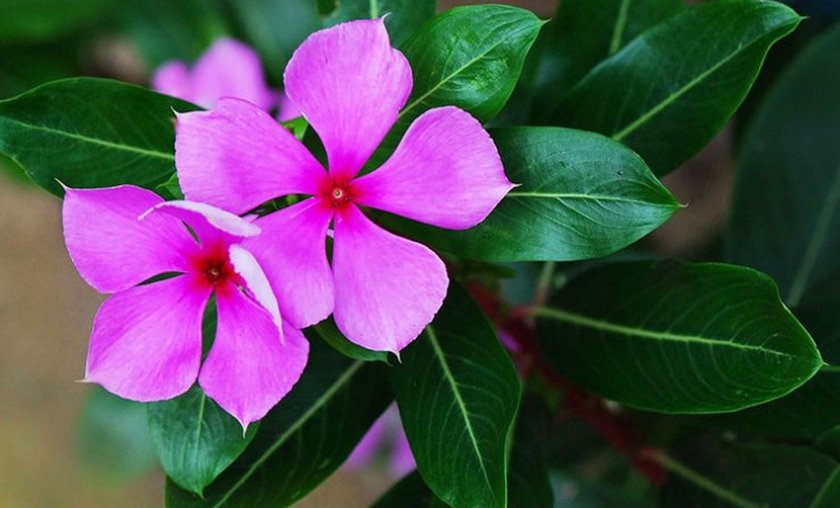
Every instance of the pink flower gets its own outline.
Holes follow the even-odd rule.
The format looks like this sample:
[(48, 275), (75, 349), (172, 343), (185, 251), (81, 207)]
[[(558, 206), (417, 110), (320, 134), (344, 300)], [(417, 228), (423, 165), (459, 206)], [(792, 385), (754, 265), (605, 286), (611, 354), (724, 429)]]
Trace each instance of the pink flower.
[[(398, 352), (418, 336), (439, 309), (446, 294), (448, 279), (443, 261), (428, 248), (385, 231), (365, 216), (359, 206), (375, 208), (444, 228), (467, 229), (482, 221), (511, 188), (492, 140), (477, 120), (455, 106), (431, 109), (416, 119), (389, 160), (370, 174), (356, 176), (399, 117), (412, 89), (412, 73), (403, 54), (392, 48), (382, 19), (349, 22), (312, 34), (296, 51), (284, 74), (287, 95), (318, 134), (327, 152), (328, 172), (302, 144), (264, 112), (243, 101), (223, 99), (214, 111), (179, 114), (176, 129), (176, 165), (184, 195), (242, 215), (270, 199), (290, 194), (310, 195), (308, 199), (256, 220), (264, 234), (242, 242), (259, 260), (280, 302), (282, 312), (297, 328), (313, 324), (333, 313), (339, 328), (351, 341), (369, 349)], [(331, 267), (327, 257), (325, 243), (331, 222), (334, 230)]]
[[(99, 189), (67, 189), (63, 207), (64, 235), (69, 254), (82, 277), (100, 293), (114, 293), (102, 305), (95, 316), (87, 360), (85, 381), (99, 383), (114, 394), (128, 399), (146, 402), (172, 398), (188, 390), (197, 379), (206, 393), (244, 426), (259, 419), (291, 389), (302, 373), (308, 357), (308, 344), (300, 331), (281, 321), (278, 305), (263, 272), (254, 257), (240, 245), (243, 240), (257, 235), (261, 228), (234, 215), (205, 204), (183, 201), (166, 202), (150, 191), (128, 185)], [(218, 316), (216, 338), (202, 366), (202, 319), (207, 302), (215, 292)], [(148, 279), (163, 274), (174, 275), (151, 283)]]
[(206, 108), (212, 108), (221, 97), (233, 97), (247, 100), (265, 111), (277, 106), (280, 110), (279, 120), (283, 121), (299, 116), (297, 110), (289, 104), (282, 92), (270, 89), (267, 83), (261, 62), (256, 52), (247, 45), (229, 38), (220, 38), (203, 54), (191, 69), (182, 61), (172, 61), (166, 63), (156, 70), (152, 78), (152, 87), (155, 91), (189, 101)]

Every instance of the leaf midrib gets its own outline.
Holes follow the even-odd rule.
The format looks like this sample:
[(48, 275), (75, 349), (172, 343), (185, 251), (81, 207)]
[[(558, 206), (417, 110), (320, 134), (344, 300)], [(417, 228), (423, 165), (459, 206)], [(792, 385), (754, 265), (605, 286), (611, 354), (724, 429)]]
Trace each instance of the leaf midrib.
[(567, 193), (558, 193), (526, 192), (512, 191), (508, 193), (508, 197), (519, 197), (528, 198), (526, 197), (557, 199), (604, 201), (608, 201), (649, 206), (657, 206), (678, 207), (678, 205), (670, 203), (660, 203), (635, 199), (631, 199), (618, 196), (603, 195), (597, 194)]
[(478, 446), (478, 441), (473, 428), (466, 405), (461, 394), (456, 381), (438, 341), (437, 334), (431, 326), (427, 326), (426, 331), (435, 354), (438, 358), (445, 377), (452, 391), (464, 421), (470, 440), (473, 449), (477, 457), (484, 480), (489, 490), (495, 498), (496, 493), (491, 484), (481, 452)]
[(37, 130), (60, 136), (66, 137), (88, 143), (107, 147), (111, 149), (135, 153), (151, 157), (174, 161), (174, 154), (152, 150), (125, 144), (120, 144), (98, 138), (56, 129), (44, 126), (32, 124), (0, 115), (0, 122), (7, 122), (21, 126), (28, 129)]
[(837, 466), (827, 478), (823, 484), (820, 489), (816, 494), (809, 506), (811, 508), (818, 508), (820, 503), (822, 502), (823, 498), (831, 485), (832, 481), (840, 475), (840, 466)]
[(277, 438), (277, 440), (269, 447), (265, 451), (246, 471), (239, 479), (224, 495), (218, 502), (213, 505), (213, 508), (218, 508), (224, 505), (233, 495), (294, 433), (305, 423), (315, 415), (332, 397), (336, 392), (342, 388), (365, 363), (361, 361), (355, 361), (315, 402), (299, 419)]
[(656, 331), (619, 324), (608, 321), (566, 311), (559, 309), (543, 307), (538, 307), (533, 310), (534, 315), (558, 320), (578, 326), (587, 327), (601, 331), (642, 338), (677, 342), (701, 344), (714, 347), (729, 347), (742, 350), (755, 351), (790, 358), (806, 358), (800, 356), (748, 344), (744, 344), (706, 337)]
[(634, 121), (629, 124), (620, 131), (611, 135), (611, 138), (617, 141), (621, 141), (641, 127), (651, 119), (702, 82), (712, 74), (730, 62), (737, 56), (750, 49), (755, 45), (761, 42), (769, 34), (783, 25), (779, 25), (768, 31), (748, 44), (741, 46), (714, 65), (694, 78), (674, 92), (669, 95), (662, 101), (641, 115)]

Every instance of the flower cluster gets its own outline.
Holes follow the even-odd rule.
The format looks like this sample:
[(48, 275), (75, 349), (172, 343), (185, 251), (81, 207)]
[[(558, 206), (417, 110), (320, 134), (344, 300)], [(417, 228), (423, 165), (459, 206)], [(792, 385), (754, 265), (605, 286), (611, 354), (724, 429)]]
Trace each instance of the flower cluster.
[[(197, 378), (204, 391), (245, 426), (260, 418), (288, 392), (304, 370), (309, 347), (300, 330), (332, 315), (347, 339), (368, 349), (398, 353), (418, 336), (439, 309), (447, 292), (448, 276), (442, 260), (429, 248), (391, 233), (374, 223), (363, 210), (377, 209), (443, 228), (464, 230), (482, 222), (511, 188), (493, 141), (477, 120), (455, 106), (427, 110), (410, 125), (394, 153), (377, 170), (362, 170), (396, 122), (412, 91), (412, 73), (406, 58), (391, 45), (382, 19), (350, 22), (312, 34), (297, 50), (285, 70), (284, 85), (288, 100), (317, 133), (326, 152), (327, 168), (267, 112), (267, 90), (247, 83), (224, 92), (197, 93), (215, 61), (224, 61), (237, 51), (250, 68), (252, 61), (231, 40), (217, 43), (190, 73), (183, 64), (171, 64), (157, 75), (156, 86), (162, 90), (176, 82), (181, 89), (168, 89), (213, 107), (210, 111), (177, 114), (175, 157), (178, 178), (187, 201), (165, 202), (149, 191), (130, 186), (101, 189), (67, 189), (64, 218), (67, 247), (81, 275), (98, 291), (113, 294), (96, 313), (85, 376), (120, 396), (143, 401), (168, 399), (186, 391)], [(202, 318), (210, 295), (215, 295), (218, 323), (215, 339), (202, 365)], [(266, 202), (290, 195), (308, 196), (294, 204), (260, 217), (251, 213)], [(258, 90), (241, 98), (216, 96)]]

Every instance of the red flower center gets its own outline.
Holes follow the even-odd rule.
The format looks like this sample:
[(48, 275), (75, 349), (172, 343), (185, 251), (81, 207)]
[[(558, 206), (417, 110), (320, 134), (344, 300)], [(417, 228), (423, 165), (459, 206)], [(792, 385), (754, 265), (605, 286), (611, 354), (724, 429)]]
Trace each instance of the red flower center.
[(319, 193), (319, 198), (325, 203), (335, 210), (339, 211), (345, 208), (356, 199), (356, 192), (351, 181), (335, 181), (331, 179), (326, 179), (323, 184)]
[(195, 269), (201, 276), (205, 283), (211, 286), (217, 286), (229, 281), (236, 283), (238, 282), (238, 276), (228, 257), (226, 248), (222, 245), (218, 245), (210, 248), (203, 249), (197, 258), (192, 262)]

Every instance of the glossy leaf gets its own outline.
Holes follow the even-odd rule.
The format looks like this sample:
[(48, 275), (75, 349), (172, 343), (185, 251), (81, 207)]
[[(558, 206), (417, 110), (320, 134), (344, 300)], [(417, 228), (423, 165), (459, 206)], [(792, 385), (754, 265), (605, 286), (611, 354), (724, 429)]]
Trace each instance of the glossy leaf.
[(741, 103), (752, 84), (771, 44), (795, 29), (800, 19), (793, 10), (779, 3), (760, 0), (716, 0), (694, 6), (653, 27), (589, 72), (556, 107), (545, 107), (544, 122), (600, 132), (626, 144), (639, 153), (658, 176), (671, 171), (702, 148), (724, 124)]
[(769, 277), (747, 268), (718, 264), (691, 264), (643, 261), (608, 265), (586, 272), (564, 287), (550, 307), (537, 310), (539, 335), (547, 360), (561, 373), (609, 399), (637, 408), (670, 413), (710, 413), (734, 411), (766, 402), (787, 394), (811, 378), (823, 363), (811, 336), (781, 302), (777, 288)]
[(445, 504), (433, 494), (418, 472), (414, 471), (403, 478), (398, 482), (373, 504), (370, 508), (448, 508), (449, 505)]
[(364, 361), (379, 361), (388, 363), (388, 353), (383, 351), (375, 351), (364, 348), (353, 343), (342, 334), (335, 323), (332, 316), (314, 326), (315, 332), (326, 342), (337, 351), (352, 359)]
[(240, 424), (213, 401), (196, 385), (186, 393), (173, 399), (147, 405), (150, 432), (155, 449), (163, 467), (170, 479), (181, 487), (201, 495), (204, 488), (214, 480), (245, 448), (255, 435), (259, 422), (252, 424), (244, 436)]
[(660, 507), (665, 508), (682, 508), (686, 506), (695, 506), (707, 508), (729, 508), (733, 507), (750, 508), (831, 508), (840, 505), (840, 464), (829, 457), (811, 449), (782, 445), (746, 445), (734, 443), (724, 443), (717, 446), (704, 445), (686, 454), (687, 464), (680, 464), (672, 474), (662, 496)]
[(19, 163), (34, 181), (49, 191), (59, 195), (63, 192), (56, 179), (71, 187), (103, 187), (121, 184), (132, 184), (152, 189), (169, 178), (174, 171), (174, 111), (186, 111), (196, 109), (193, 105), (131, 85), (109, 80), (89, 78), (73, 78), (49, 83), (17, 97), (0, 102), (0, 150)]
[(347, 359), (316, 339), (310, 339), (311, 350), (309, 363), (301, 379), (288, 396), (264, 418), (254, 439), (242, 455), (214, 482), (205, 489), (203, 498), (180, 489), (171, 480), (166, 484), (166, 506), (170, 508), (192, 507), (245, 507), (288, 506), (308, 493), (343, 463), (371, 425), (391, 401), (383, 366)]
[(779, 283), (786, 302), (792, 306), (797, 306), (812, 283), (840, 268), (840, 258), (836, 254), (840, 248), (840, 142), (840, 102), (836, 84), (840, 79), (840, 26), (836, 26), (802, 52), (768, 92), (745, 135), (740, 156), (732, 214), (727, 239), (727, 253), (730, 260), (766, 271)]
[(327, 25), (331, 25), (355, 19), (373, 19), (388, 15), (385, 19), (392, 44), (398, 47), (410, 36), (416, 31), (421, 24), (435, 15), (436, 0), (342, 0), (336, 3), (335, 8), (325, 20)]
[(402, 352), (400, 364), (395, 367), (392, 378), (394, 390), (403, 424), (422, 479), (440, 499), (456, 508), (479, 506), (491, 508), (507, 506), (507, 461), (519, 399), (520, 386), (510, 358), (500, 344), (492, 327), (463, 288), (452, 284), (442, 309), (420, 337)]
[(561, 128), (533, 127), (494, 130), (492, 134), (499, 149), (508, 178), (521, 186), (512, 190), (486, 220), (474, 228), (463, 231), (444, 230), (385, 214), (379, 214), (380, 221), (401, 233), (438, 249), (468, 258), (495, 261), (553, 260), (566, 261), (592, 258), (611, 254), (643, 237), (669, 219), (680, 206), (636, 154), (622, 145), (598, 134)]
[(545, 448), (552, 430), (550, 426), (551, 418), (546, 408), (535, 398), (524, 398), (518, 417), (510, 459), (508, 508), (553, 508), (555, 504), (548, 468), (545, 458)]
[(0, 0), (0, 44), (16, 41), (37, 41), (50, 39), (86, 27), (109, 14), (119, 4), (114, 0)]

